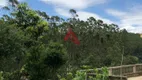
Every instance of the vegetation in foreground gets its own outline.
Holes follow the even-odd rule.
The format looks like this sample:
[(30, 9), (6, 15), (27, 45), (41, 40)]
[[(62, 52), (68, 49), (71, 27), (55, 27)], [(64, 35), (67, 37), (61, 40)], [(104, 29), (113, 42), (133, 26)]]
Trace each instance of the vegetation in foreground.
[[(25, 3), (20, 3), (16, 0), (9, 0), (10, 5), (3, 8), (3, 10), (6, 10), (10, 13), (4, 15), (0, 19), (0, 72), (0, 80), (19, 80), (25, 77), (31, 80), (49, 80), (47, 79), (56, 80), (84, 80), (85, 73), (79, 71), (83, 69), (85, 65), (92, 69), (94, 68), (106, 66), (115, 66), (120, 65), (121, 61), (121, 57), (124, 50), (124, 60), (123, 64), (133, 64), (142, 62), (142, 40), (139, 36), (139, 34), (128, 33), (126, 30), (120, 30), (118, 26), (114, 24), (106, 24), (101, 20), (97, 20), (93, 17), (88, 18), (87, 21), (83, 21), (77, 18), (77, 12), (71, 8), (70, 12), (73, 17), (65, 20), (57, 16), (50, 16), (45, 13), (38, 10), (33, 10)], [(69, 41), (65, 42), (63, 39), (67, 31), (66, 31), (69, 26), (71, 27), (78, 37), (80, 41), (80, 45), (76, 45)], [(96, 80), (100, 79), (99, 73), (95, 79), (91, 78), (89, 79)], [(103, 77), (104, 80), (106, 80), (107, 77)], [(107, 75), (107, 73), (103, 72)]]

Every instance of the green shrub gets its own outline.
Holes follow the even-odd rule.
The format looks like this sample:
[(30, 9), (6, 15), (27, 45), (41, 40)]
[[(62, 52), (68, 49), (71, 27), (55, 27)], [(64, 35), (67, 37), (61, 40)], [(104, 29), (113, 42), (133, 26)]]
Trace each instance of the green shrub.
[[(84, 71), (80, 70), (76, 71), (75, 75), (74, 75), (71, 73), (67, 73), (66, 77), (64, 78), (60, 78), (62, 77), (58, 75), (58, 78), (61, 80), (85, 80), (85, 79), (87, 76), (86, 74), (89, 69)], [(94, 69), (94, 74), (96, 75), (92, 76), (88, 76), (88, 79), (89, 80), (108, 80), (108, 71), (106, 67), (103, 67), (101, 71), (101, 72), (97, 70), (99, 69)], [(94, 76), (95, 76), (95, 77), (94, 78)]]
[(4, 80), (3, 75), (3, 71), (0, 71), (0, 80)]

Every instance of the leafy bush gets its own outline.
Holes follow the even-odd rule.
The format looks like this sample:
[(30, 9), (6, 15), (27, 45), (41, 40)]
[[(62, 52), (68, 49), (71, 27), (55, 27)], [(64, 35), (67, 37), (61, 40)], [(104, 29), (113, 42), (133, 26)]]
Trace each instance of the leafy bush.
[(65, 63), (66, 60), (65, 59), (66, 52), (62, 44), (55, 42), (57, 43), (53, 42), (51, 42), (47, 45), (40, 44), (42, 45), (32, 47), (30, 53), (28, 55), (27, 63), (25, 67), (25, 69), (29, 75), (30, 80), (45, 80), (50, 79), (54, 80), (56, 77), (57, 79), (56, 75), (57, 71), (60, 67), (61, 66)]
[[(87, 73), (89, 69), (88, 70), (82, 71), (82, 70), (78, 70), (78, 71), (76, 71), (75, 75), (73, 76), (73, 74), (72, 73), (67, 73), (67, 74), (65, 78), (61, 78), (61, 76), (59, 75), (58, 76), (60, 80), (85, 80), (87, 76)], [(88, 80), (108, 80), (108, 71), (106, 67), (103, 67), (100, 73), (100, 71), (98, 71), (98, 69), (94, 69), (94, 76), (88, 76)], [(95, 77), (94, 76), (95, 76)]]
[(3, 75), (3, 71), (0, 71), (0, 80), (4, 80)]
[(44, 60), (44, 63), (50, 67), (53, 68), (58, 68), (65, 63), (65, 57), (66, 53), (65, 49), (64, 49), (62, 44), (58, 43), (50, 42), (50, 43), (47, 49), (47, 54)]

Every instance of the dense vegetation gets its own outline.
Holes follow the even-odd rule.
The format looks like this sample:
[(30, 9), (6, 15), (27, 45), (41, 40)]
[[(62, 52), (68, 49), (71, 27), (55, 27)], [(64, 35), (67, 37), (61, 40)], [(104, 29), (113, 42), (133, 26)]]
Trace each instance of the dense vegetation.
[[(77, 79), (78, 74), (83, 74), (76, 71), (85, 68), (94, 68), (108, 66), (106, 67), (112, 66), (116, 66), (121, 65), (121, 58), (124, 53), (124, 59), (123, 64), (133, 64), (142, 62), (142, 40), (139, 36), (139, 34), (129, 33), (125, 30), (120, 30), (118, 26), (114, 24), (106, 24), (101, 20), (97, 20), (93, 17), (88, 18), (87, 21), (83, 21), (77, 18), (77, 12), (72, 9), (69, 11), (73, 17), (65, 20), (57, 16), (52, 16), (48, 15), (44, 12), (37, 10), (33, 10), (25, 3), (20, 3), (16, 0), (9, 0), (9, 6), (6, 6), (2, 9), (9, 11), (9, 14), (5, 14), (0, 19), (0, 76), (0, 80), (19, 80), (22, 78), (26, 77), (30, 80), (49, 80), (47, 79), (56, 80), (62, 78), (62, 80), (82, 80), (81, 78)], [(68, 27), (71, 27), (78, 37), (80, 41), (80, 45), (77, 45), (69, 41), (67, 43), (63, 40), (66, 33)], [(63, 79), (63, 78), (70, 74), (72, 78)], [(75, 76), (75, 71), (77, 73)]]

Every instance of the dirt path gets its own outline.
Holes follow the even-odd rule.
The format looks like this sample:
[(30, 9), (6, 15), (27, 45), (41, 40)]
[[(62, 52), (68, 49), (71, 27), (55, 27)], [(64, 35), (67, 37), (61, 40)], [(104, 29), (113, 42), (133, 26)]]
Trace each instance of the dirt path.
[(142, 80), (142, 76), (138, 76), (140, 77), (136, 77), (128, 78), (128, 80)]

